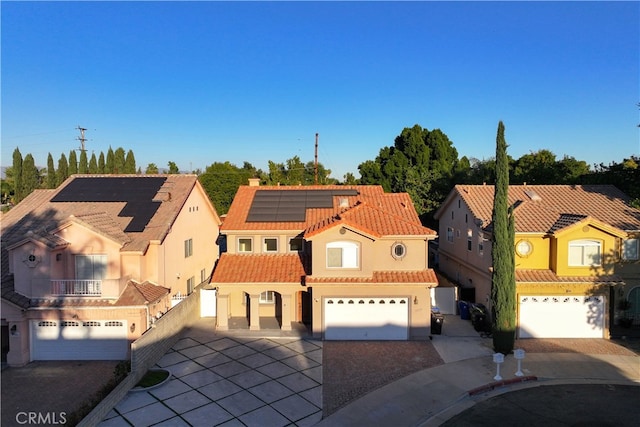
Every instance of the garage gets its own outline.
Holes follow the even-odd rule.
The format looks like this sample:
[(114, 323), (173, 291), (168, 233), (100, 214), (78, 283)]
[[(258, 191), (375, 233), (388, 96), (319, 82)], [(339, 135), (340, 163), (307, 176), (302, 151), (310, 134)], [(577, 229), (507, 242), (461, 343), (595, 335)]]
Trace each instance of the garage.
[(324, 298), (324, 339), (329, 340), (407, 340), (409, 335), (409, 298), (354, 297), (333, 298)]
[(67, 320), (32, 320), (31, 325), (31, 360), (123, 360), (127, 358), (129, 345), (127, 338), (127, 320), (103, 320), (89, 321)]
[(604, 296), (550, 296), (519, 296), (519, 319), (518, 338), (603, 338), (606, 308)]

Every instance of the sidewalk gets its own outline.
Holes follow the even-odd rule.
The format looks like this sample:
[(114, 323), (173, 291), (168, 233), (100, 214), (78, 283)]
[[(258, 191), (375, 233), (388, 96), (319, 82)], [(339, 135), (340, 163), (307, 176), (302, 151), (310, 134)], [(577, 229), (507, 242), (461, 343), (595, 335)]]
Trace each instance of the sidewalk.
[(589, 383), (626, 384), (640, 384), (640, 357), (636, 355), (593, 355), (578, 353), (536, 353), (526, 354), (521, 366), (524, 377), (516, 377), (517, 363), (511, 354), (500, 367), (502, 381), (495, 381), (496, 366), (493, 362), (492, 340), (479, 337), (468, 321), (461, 321), (455, 316), (446, 316), (441, 336), (433, 336), (433, 343), (446, 364), (413, 374), (378, 389), (351, 403), (320, 422), (317, 426), (374, 426), (397, 425), (416, 426), (430, 427), (439, 425), (446, 420), (472, 406), (477, 402), (504, 392), (546, 384)]

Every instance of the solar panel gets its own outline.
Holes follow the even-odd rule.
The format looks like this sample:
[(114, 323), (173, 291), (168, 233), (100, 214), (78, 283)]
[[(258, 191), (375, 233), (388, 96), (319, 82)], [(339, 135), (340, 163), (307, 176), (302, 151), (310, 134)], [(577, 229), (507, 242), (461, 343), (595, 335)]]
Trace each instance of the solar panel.
[(345, 189), (343, 190), (257, 190), (254, 196), (247, 218), (247, 222), (303, 222), (306, 217), (306, 209), (317, 208), (333, 208), (333, 196), (354, 196), (358, 195), (357, 190), (351, 189)]
[(141, 232), (155, 214), (161, 203), (153, 200), (159, 190), (166, 181), (166, 177), (88, 177), (74, 179), (53, 198), (50, 202), (127, 202), (118, 216), (124, 217), (133, 217), (124, 232)]

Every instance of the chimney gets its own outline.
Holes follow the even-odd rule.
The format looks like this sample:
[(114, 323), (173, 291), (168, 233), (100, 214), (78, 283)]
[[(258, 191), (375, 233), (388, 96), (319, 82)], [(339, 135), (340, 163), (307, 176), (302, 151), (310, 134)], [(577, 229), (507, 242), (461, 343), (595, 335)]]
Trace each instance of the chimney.
[(260, 178), (250, 178), (248, 179), (249, 183), (249, 186), (252, 187), (256, 187), (260, 185)]

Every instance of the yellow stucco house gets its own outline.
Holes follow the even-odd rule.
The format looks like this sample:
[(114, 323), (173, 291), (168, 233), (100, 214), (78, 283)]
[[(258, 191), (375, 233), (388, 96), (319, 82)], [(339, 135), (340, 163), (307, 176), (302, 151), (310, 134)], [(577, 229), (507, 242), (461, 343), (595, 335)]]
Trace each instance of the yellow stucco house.
[(385, 194), (381, 186), (259, 186), (259, 180), (250, 180), (250, 186), (240, 186), (220, 231), (226, 238), (227, 251), (222, 254), (214, 271), (211, 286), (218, 288), (217, 329), (224, 330), (239, 318), (252, 330), (259, 330), (265, 320), (276, 320), (281, 330), (288, 330), (297, 325), (305, 325), (314, 337), (329, 340), (401, 340), (426, 338), (430, 332), (430, 288), (438, 285), (436, 276), (428, 264), (428, 242), (436, 237), (435, 231), (422, 226), (408, 194)]
[(157, 319), (201, 283), (208, 281), (219, 252), (216, 240), (219, 234), (220, 219), (195, 175), (74, 175), (54, 190), (36, 190), (2, 217), (1, 255), (2, 259), (2, 356), (9, 365), (22, 365), (35, 360), (122, 360), (128, 357), (130, 342), (139, 337)]
[[(640, 210), (630, 207), (630, 198), (613, 186), (605, 185), (511, 185), (509, 189), (509, 204), (514, 207), (516, 232), (514, 244), (516, 270), (518, 337), (608, 337), (611, 325), (622, 315), (635, 315), (635, 320), (640, 320)], [(487, 185), (456, 185), (434, 216), (439, 222), (438, 262), (440, 270), (459, 286), (462, 294), (473, 295), (474, 302), (486, 304), (490, 310), (491, 268), (491, 223), (494, 187)], [(631, 313), (620, 313), (616, 308), (620, 299), (630, 299), (632, 303)]]

